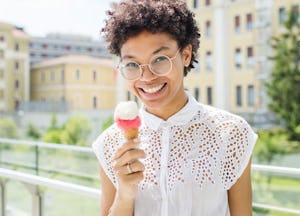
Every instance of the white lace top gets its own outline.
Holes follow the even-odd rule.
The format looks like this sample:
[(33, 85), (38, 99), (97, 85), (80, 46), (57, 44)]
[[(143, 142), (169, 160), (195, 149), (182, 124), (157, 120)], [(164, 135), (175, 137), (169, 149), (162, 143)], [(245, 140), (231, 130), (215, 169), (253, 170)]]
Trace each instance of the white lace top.
[[(144, 149), (147, 155), (143, 162), (145, 166), (144, 180), (139, 185), (139, 189), (135, 204), (135, 216), (225, 216), (230, 215), (228, 204), (227, 192), (242, 174), (250, 158), (257, 136), (243, 119), (235, 115), (197, 102), (193, 97), (189, 96), (189, 101), (180, 111), (165, 121), (149, 113), (142, 108), (141, 111), (142, 125), (140, 129), (140, 137), (142, 141), (140, 148)], [(117, 187), (117, 180), (112, 168), (112, 159), (117, 147), (125, 141), (120, 129), (114, 124), (100, 135), (98, 139), (93, 143), (93, 149), (103, 168), (113, 184)]]

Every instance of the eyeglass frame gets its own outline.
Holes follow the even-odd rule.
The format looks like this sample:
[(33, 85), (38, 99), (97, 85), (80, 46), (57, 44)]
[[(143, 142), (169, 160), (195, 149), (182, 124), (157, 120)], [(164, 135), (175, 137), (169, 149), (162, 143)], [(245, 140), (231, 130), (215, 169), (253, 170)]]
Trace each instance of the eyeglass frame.
[[(172, 61), (176, 58), (178, 54), (181, 49), (182, 48), (178, 48), (178, 49), (173, 57), (170, 57), (166, 55), (160, 55), (158, 54), (151, 57), (150, 62), (150, 63), (146, 64), (140, 64), (134, 61), (127, 62), (130, 63), (134, 63), (139, 66), (139, 76), (133, 79), (128, 79), (124, 74), (121, 68), (122, 68), (122, 65), (121, 60), (119, 63), (117, 67), (117, 70), (122, 74), (123, 78), (127, 80), (132, 81), (139, 79), (142, 76), (143, 72), (143, 67), (148, 66), (149, 70), (154, 74), (157, 76), (164, 76), (168, 74), (172, 71), (173, 67), (173, 63)], [(171, 66), (168, 72), (167, 73), (159, 74), (156, 73), (151, 69), (151, 61), (156, 58), (154, 57), (165, 57), (171, 62)]]

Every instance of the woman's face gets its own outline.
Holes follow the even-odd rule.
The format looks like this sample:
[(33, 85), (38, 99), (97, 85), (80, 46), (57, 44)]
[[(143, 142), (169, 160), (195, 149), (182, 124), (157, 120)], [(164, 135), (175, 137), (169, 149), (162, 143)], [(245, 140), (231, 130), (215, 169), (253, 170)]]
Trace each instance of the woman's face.
[(164, 55), (172, 59), (172, 69), (168, 74), (161, 76), (156, 75), (150, 71), (149, 66), (144, 66), (140, 77), (135, 80), (128, 80), (128, 83), (131, 90), (144, 104), (148, 112), (152, 113), (164, 119), (166, 119), (181, 109), (187, 101), (187, 96), (185, 95), (183, 83), (184, 73), (183, 74), (184, 66), (189, 66), (192, 52), (191, 46), (188, 46), (181, 50), (177, 53), (179, 48), (176, 41), (167, 34), (165, 33), (155, 33), (155, 34), (144, 31), (137, 35), (128, 39), (121, 48), (121, 63), (125, 62), (127, 63), (133, 61), (139, 64), (148, 64), (153, 58), (153, 56)]

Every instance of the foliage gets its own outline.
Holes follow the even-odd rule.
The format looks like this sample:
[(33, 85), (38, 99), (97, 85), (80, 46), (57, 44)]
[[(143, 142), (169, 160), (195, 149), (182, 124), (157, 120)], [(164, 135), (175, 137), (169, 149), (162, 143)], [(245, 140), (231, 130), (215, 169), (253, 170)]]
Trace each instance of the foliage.
[(31, 138), (35, 140), (38, 140), (41, 136), (41, 135), (39, 131), (33, 124), (29, 123), (26, 130), (26, 135)]
[(57, 125), (56, 117), (54, 115), (51, 120), (51, 125), (44, 135), (43, 137), (43, 141), (46, 142), (61, 143), (79, 145), (88, 145), (87, 139), (91, 131), (91, 122), (84, 116), (78, 115), (80, 116), (74, 116), (69, 119), (64, 125), (60, 127), (58, 126)]
[(287, 132), (281, 129), (275, 129), (273, 130), (263, 130), (258, 132), (259, 138), (254, 149), (254, 153), (255, 159), (256, 157), (259, 162), (267, 162), (268, 164), (272, 162), (276, 157), (293, 152), (297, 145), (297, 142), (293, 141), (289, 141), (289, 138)]
[(270, 59), (273, 61), (274, 65), (269, 82), (266, 85), (268, 94), (271, 100), (269, 106), (270, 110), (276, 113), (280, 121), (283, 121), (287, 129), (291, 139), (300, 140), (300, 133), (295, 130), (300, 124), (300, 83), (300, 71), (299, 67), (300, 63), (300, 53), (299, 49), (300, 43), (300, 25), (298, 12), (291, 10), (284, 24), (285, 31), (277, 36), (271, 38), (271, 45), (274, 51), (274, 55)]
[(0, 119), (0, 137), (5, 138), (10, 138), (15, 139), (13, 138), (18, 138), (18, 134), (17, 127), (14, 121), (10, 118), (4, 118)]
[(88, 145), (87, 139), (91, 131), (91, 122), (84, 116), (78, 116), (70, 118), (64, 127), (64, 130), (61, 137), (63, 142), (66, 143), (70, 144), (83, 145)]

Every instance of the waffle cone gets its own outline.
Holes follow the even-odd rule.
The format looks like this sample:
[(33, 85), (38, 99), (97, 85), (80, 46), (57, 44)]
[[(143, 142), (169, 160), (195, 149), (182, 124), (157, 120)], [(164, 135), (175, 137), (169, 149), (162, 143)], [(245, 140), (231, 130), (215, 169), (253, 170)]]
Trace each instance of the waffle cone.
[(130, 140), (138, 137), (138, 128), (134, 128), (136, 129), (129, 129), (125, 131), (124, 130), (124, 135), (127, 140)]

